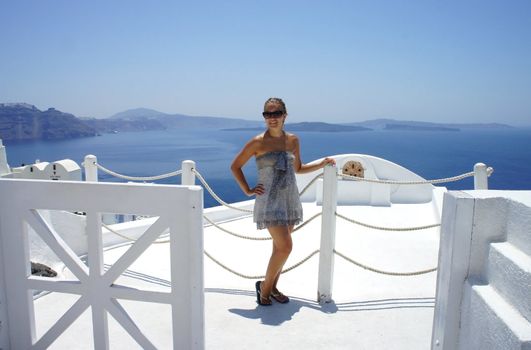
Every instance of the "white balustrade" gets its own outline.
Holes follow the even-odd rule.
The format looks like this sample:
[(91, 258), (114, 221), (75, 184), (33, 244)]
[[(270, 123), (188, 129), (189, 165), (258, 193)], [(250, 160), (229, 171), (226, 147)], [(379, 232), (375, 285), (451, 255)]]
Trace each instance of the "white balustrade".
[[(0, 179), (0, 281), (3, 293), (0, 297), (0, 346), (3, 350), (14, 349), (35, 349), (48, 348), (89, 306), (92, 311), (92, 329), (95, 349), (109, 349), (109, 330), (107, 314), (111, 315), (142, 348), (151, 349), (156, 348), (119, 303), (123, 300), (168, 304), (172, 311), (172, 336), (174, 349), (204, 349), (203, 241), (203, 228), (202, 224), (203, 196), (202, 189), (197, 186), (154, 185)], [(160, 234), (169, 229), (171, 292), (162, 292), (120, 287), (118, 278), (151, 244)], [(101, 213), (135, 213), (159, 217), (130, 248), (105, 272), (103, 268), (103, 249), (101, 237)], [(83, 211), (87, 213), (88, 266), (78, 257), (40, 214), (39, 210)], [(31, 276), (27, 225), (32, 228), (75, 276), (79, 281), (70, 281)], [(80, 295), (78, 299), (41, 338), (36, 337), (35, 313), (39, 309), (34, 307), (32, 290), (42, 290)]]

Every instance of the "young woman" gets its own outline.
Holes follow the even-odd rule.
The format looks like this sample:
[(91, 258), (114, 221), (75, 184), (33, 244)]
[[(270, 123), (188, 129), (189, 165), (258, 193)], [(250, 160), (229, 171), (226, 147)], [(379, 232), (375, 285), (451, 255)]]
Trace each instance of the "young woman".
[[(287, 115), (286, 106), (280, 98), (270, 98), (265, 102), (263, 115), (266, 125), (266, 131), (252, 138), (243, 148), (236, 157), (231, 166), (232, 173), (244, 193), (250, 196), (256, 195), (254, 210), (254, 219), (258, 229), (267, 228), (272, 238), (273, 244), (272, 254), (266, 272), (265, 281), (257, 281), (255, 285), (258, 305), (272, 305), (270, 297), (281, 303), (287, 303), (290, 299), (277, 289), (277, 285), (281, 271), (292, 250), (292, 243), (291, 234), (294, 226), (302, 221), (302, 209), (295, 177), (295, 173), (308, 173), (322, 168), (327, 164), (336, 164), (332, 158), (326, 158), (318, 163), (310, 165), (303, 164), (301, 160), (299, 141), (296, 135), (284, 132), (284, 125)], [(244, 175), (242, 168), (253, 155), (255, 157), (258, 171), (258, 184), (254, 187), (250, 187)]]

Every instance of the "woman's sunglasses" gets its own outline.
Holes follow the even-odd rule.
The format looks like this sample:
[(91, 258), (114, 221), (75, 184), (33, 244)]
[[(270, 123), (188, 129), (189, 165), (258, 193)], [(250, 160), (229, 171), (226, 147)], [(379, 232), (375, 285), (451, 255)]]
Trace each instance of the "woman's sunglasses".
[(279, 118), (283, 116), (284, 114), (284, 112), (282, 111), (275, 111), (271, 112), (263, 112), (262, 114), (265, 119), (275, 118)]

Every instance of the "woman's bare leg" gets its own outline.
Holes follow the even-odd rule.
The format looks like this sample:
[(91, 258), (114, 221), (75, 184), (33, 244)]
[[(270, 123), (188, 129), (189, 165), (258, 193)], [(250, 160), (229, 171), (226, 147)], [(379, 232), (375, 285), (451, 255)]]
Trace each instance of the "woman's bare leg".
[(292, 250), (291, 228), (287, 226), (275, 226), (268, 228), (273, 240), (273, 248), (271, 257), (267, 269), (265, 279), (261, 286), (261, 292), (264, 297), (268, 297), (270, 295), (273, 288), (276, 284), (283, 266)]
[[(273, 292), (278, 292), (277, 285), (278, 281), (282, 271), (284, 264), (281, 269), (278, 273), (274, 281), (272, 289)], [(289, 228), (288, 229), (290, 236), (293, 231), (294, 226), (292, 225), (287, 227)]]

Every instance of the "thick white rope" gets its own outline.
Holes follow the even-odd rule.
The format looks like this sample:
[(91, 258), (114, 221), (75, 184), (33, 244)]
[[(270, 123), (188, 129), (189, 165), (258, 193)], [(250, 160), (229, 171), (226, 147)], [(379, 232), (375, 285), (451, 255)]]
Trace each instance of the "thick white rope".
[(244, 212), (251, 213), (254, 211), (252, 210), (246, 209), (233, 206), (223, 201), (212, 189), (208, 184), (204, 178), (196, 169), (192, 169), (192, 171), (197, 177), (204, 186), (206, 189), (218, 203), (232, 209), (237, 210)]
[(334, 253), (339, 256), (351, 263), (357, 266), (370, 271), (380, 274), (395, 276), (413, 276), (430, 273), (436, 271), (437, 267), (429, 269), (411, 272), (391, 272), (378, 269), (370, 267), (364, 264), (358, 262), (346, 256), (335, 250), (334, 249)]
[(273, 239), (269, 236), (270, 237), (257, 237), (241, 235), (227, 229), (217, 224), (213, 221), (209, 219), (206, 215), (203, 215), (204, 219), (212, 225), (222, 231), (236, 237), (244, 239), (261, 241), (259, 240), (269, 240)]
[(322, 215), (322, 212), (319, 212), (315, 214), (307, 220), (296, 227), (294, 229), (292, 232), (292, 233), (297, 231), (301, 229), (310, 222), (316, 218)]
[(340, 218), (355, 224), (369, 228), (378, 230), (391, 231), (411, 231), (427, 229), (437, 227), (441, 225), (442, 224), (433, 224), (424, 226), (412, 227), (398, 228), (388, 227), (384, 227), (372, 225), (360, 222), (342, 215), (336, 212), (336, 216)]
[(302, 189), (304, 190), (300, 191), (299, 196), (302, 196), (310, 187), (316, 180), (322, 177), (323, 177), (323, 173), (321, 173), (317, 175)]
[[(107, 225), (103, 223), (102, 222), (102, 226), (110, 232), (122, 238), (132, 242), (136, 242), (137, 240), (124, 235), (114, 230)], [(159, 244), (168, 243), (169, 241), (169, 239), (166, 239), (162, 240), (156, 240), (152, 242), (155, 244)]]
[[(246, 275), (238, 272), (228, 267), (220, 262), (216, 259), (210, 254), (206, 251), (204, 251), (205, 255), (218, 265), (229, 272), (242, 278), (249, 279), (261, 279), (265, 278), (265, 275)], [(281, 271), (281, 275), (292, 270), (298, 267), (307, 261), (319, 252), (319, 250), (315, 250), (315, 251), (297, 263)]]
[(120, 178), (131, 181), (153, 181), (171, 177), (176, 176), (182, 174), (182, 170), (178, 170), (170, 173), (154, 176), (146, 177), (137, 177), (129, 176), (117, 173), (108, 169), (104, 167), (98, 163), (94, 163), (98, 168), (99, 169), (106, 173), (115, 177)]
[[(253, 240), (269, 240), (273, 239), (269, 236), (270, 237), (259, 237), (247, 236), (236, 233), (225, 228), (220, 226), (221, 225), (217, 224), (208, 218), (207, 216), (203, 215), (204, 219), (210, 223), (210, 224), (224, 232), (225, 232), (233, 236), (244, 239)], [(306, 221), (295, 227), (292, 233), (295, 232), (300, 229), (323, 213), (319, 212)]]
[[(430, 180), (408, 181), (383, 180), (363, 178), (358, 177), (345, 174), (340, 174), (341, 177), (351, 180), (368, 182), (375, 183), (387, 184), (402, 185), (409, 185), (432, 184), (437, 184), (442, 183), (453, 182), (461, 180), (468, 177), (474, 176), (474, 171), (466, 173), (457, 176), (446, 178)], [(490, 166), (487, 170), (487, 175), (489, 176), (493, 173), (494, 169)]]

